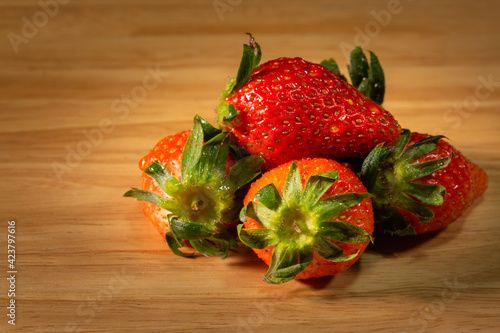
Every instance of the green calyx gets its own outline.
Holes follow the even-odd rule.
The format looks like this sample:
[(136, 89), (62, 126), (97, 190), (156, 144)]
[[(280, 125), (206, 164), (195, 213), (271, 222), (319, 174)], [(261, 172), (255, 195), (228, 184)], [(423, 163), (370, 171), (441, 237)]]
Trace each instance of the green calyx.
[(290, 281), (313, 261), (313, 251), (332, 262), (340, 262), (350, 260), (358, 254), (347, 255), (331, 240), (346, 243), (361, 243), (372, 240), (371, 235), (364, 230), (348, 223), (339, 221), (331, 220), (343, 211), (372, 196), (368, 193), (345, 193), (321, 199), (339, 176), (335, 171), (311, 175), (303, 189), (298, 165), (295, 161), (290, 167), (282, 196), (272, 183), (262, 188), (255, 196), (256, 201), (249, 202), (241, 211), (240, 218), (244, 222), (248, 216), (262, 225), (263, 229), (244, 229), (242, 223), (238, 227), (238, 234), (240, 239), (245, 245), (257, 249), (264, 249), (274, 245), (270, 266), (264, 277), (264, 281), (269, 283), (278, 284)]
[(233, 120), (238, 114), (238, 112), (233, 105), (225, 103), (224, 99), (247, 82), (255, 68), (259, 65), (262, 54), (260, 46), (249, 32), (248, 34), (250, 38), (249, 44), (244, 44), (242, 56), (236, 77), (229, 81), (222, 93), (219, 106), (217, 109), (218, 117), (218, 123), (229, 122)]
[(426, 205), (443, 205), (446, 189), (440, 185), (434, 185), (422, 184), (414, 181), (444, 168), (449, 164), (452, 158), (442, 158), (419, 163), (413, 163), (416, 159), (435, 150), (438, 142), (444, 136), (431, 136), (415, 143), (406, 149), (411, 135), (410, 130), (404, 129), (398, 141), (393, 146), (385, 146), (381, 144), (374, 148), (364, 161), (361, 169), (360, 178), (369, 192), (375, 195), (372, 199), (374, 210), (375, 218), (381, 225), (383, 230), (391, 234), (403, 236), (416, 234), (415, 229), (406, 222), (396, 208), (410, 212), (418, 217), (421, 223), (426, 223), (433, 218), (434, 212)]
[(261, 157), (249, 156), (238, 159), (226, 175), (226, 169), (227, 159), (231, 146), (229, 137), (215, 128), (198, 116), (195, 116), (193, 127), (184, 149), (181, 168), (182, 178), (178, 179), (163, 165), (158, 160), (143, 171), (156, 180), (159, 186), (169, 197), (165, 198), (153, 192), (134, 188), (125, 193), (124, 197), (134, 197), (140, 200), (150, 202), (171, 212), (168, 220), (170, 229), (165, 235), (167, 243), (174, 253), (181, 256), (191, 256), (179, 250), (183, 245), (183, 240), (187, 241), (199, 252), (204, 255), (219, 255), (223, 258), (227, 256), (230, 247), (237, 247), (237, 243), (227, 230), (225, 224), (234, 222), (238, 220), (238, 213), (243, 205), (242, 198), (244, 194), (239, 190), (257, 176), (264, 161)]
[[(352, 85), (358, 89), (362, 93), (377, 104), (382, 105), (384, 99), (385, 89), (385, 78), (383, 70), (377, 57), (373, 52), (370, 52), (370, 63), (360, 47), (356, 47), (350, 54), (350, 65), (347, 66)], [(328, 59), (321, 62), (321, 65), (335, 73), (343, 80), (347, 82), (346, 77), (340, 73), (339, 67), (334, 59)]]

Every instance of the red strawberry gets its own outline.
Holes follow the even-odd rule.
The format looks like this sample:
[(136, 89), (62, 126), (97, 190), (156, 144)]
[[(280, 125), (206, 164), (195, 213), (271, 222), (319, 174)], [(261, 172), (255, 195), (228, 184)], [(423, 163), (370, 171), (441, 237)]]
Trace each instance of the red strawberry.
[(326, 67), (306, 61), (300, 58), (281, 58), (269, 61), (254, 69), (260, 59), (260, 47), (251, 39), (251, 46), (245, 45), (243, 58), (236, 79), (230, 82), (224, 93), (218, 112), (219, 124), (234, 137), (236, 143), (248, 150), (250, 154), (262, 156), (266, 162), (264, 167), (268, 169), (289, 161), (309, 157), (324, 157), (334, 159), (353, 157), (364, 157), (380, 142), (392, 141), (399, 136), (400, 128), (392, 115)]
[(332, 160), (318, 158), (290, 162), (268, 171), (252, 184), (244, 200), (245, 206), (240, 217), (245, 223), (238, 226), (239, 239), (245, 244), (253, 248), (259, 257), (270, 266), (264, 277), (265, 281), (271, 283), (282, 283), (295, 279), (304, 279), (335, 274), (348, 268), (359, 258), (370, 241), (374, 222), (370, 197), (362, 183), (353, 172)]
[(469, 160), (460, 152), (440, 136), (432, 136), (403, 130), (400, 139), (394, 144), (381, 145), (375, 148), (366, 159), (363, 164), (361, 172), (361, 178), (366, 187), (374, 196), (372, 200), (374, 206), (375, 218), (381, 228), (388, 233), (399, 235), (410, 235), (421, 234), (442, 229), (460, 217), (475, 199), (487, 189), (487, 176), (484, 170)]
[(230, 247), (238, 247), (236, 242), (226, 229), (238, 221), (238, 213), (242, 206), (243, 193), (241, 188), (255, 178), (259, 173), (258, 171), (263, 162), (262, 158), (255, 156), (249, 156), (234, 162), (229, 153), (229, 139), (199, 117), (195, 117), (193, 130), (179, 133), (165, 138), (158, 143), (153, 150), (140, 161), (140, 168), (144, 171), (141, 189), (132, 189), (124, 195), (144, 201), (144, 211), (159, 232), (164, 235), (169, 246), (176, 255), (187, 256), (180, 249), (186, 242), (202, 254), (226, 256)]
[[(166, 137), (159, 141), (153, 149), (139, 161), (139, 168), (143, 171), (157, 161), (164, 165), (173, 176), (177, 178), (181, 178), (181, 164), (182, 154), (188, 138), (191, 131), (188, 130)], [(168, 211), (150, 202), (144, 201), (143, 206), (144, 214), (150, 219), (154, 226), (163, 236), (169, 231), (168, 218)], [(163, 197), (167, 197), (166, 193), (162, 190), (154, 178), (143, 172), (142, 179), (141, 189), (153, 192)], [(228, 160), (228, 166), (233, 160)]]

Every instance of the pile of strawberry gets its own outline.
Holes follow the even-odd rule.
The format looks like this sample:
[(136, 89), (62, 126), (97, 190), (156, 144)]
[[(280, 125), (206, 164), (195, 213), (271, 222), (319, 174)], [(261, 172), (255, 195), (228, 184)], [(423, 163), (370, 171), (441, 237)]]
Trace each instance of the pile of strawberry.
[(243, 47), (243, 54), (237, 76), (225, 87), (219, 106), (217, 128), (196, 115), (192, 129), (162, 139), (139, 163), (143, 172), (141, 189), (132, 189), (124, 195), (144, 201), (143, 210), (166, 240), (173, 253), (187, 257), (193, 256), (195, 251), (207, 256), (217, 255), (225, 258), (231, 248), (236, 248), (239, 242), (252, 248), (259, 257), (270, 266), (263, 279), (271, 284), (335, 274), (346, 269), (356, 262), (373, 238), (375, 229), (397, 236), (417, 235), (442, 229), (462, 215), (472, 202), (487, 189), (487, 174), (439, 136), (432, 136), (402, 129), (391, 113), (382, 108), (385, 87), (383, 71), (376, 56), (370, 52), (370, 62), (358, 46), (351, 54), (351, 63), (348, 67), (351, 85), (341, 73), (333, 58), (317, 64), (298, 58), (279, 58), (260, 65), (261, 48), (250, 35), (250, 44)]

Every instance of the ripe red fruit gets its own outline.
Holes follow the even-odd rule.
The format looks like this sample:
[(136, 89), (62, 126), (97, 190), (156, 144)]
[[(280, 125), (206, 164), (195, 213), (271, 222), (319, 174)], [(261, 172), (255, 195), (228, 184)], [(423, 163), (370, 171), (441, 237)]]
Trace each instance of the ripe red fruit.
[(169, 246), (176, 255), (188, 256), (179, 249), (185, 244), (189, 244), (203, 255), (219, 255), (223, 258), (227, 256), (230, 247), (237, 247), (237, 243), (226, 229), (238, 222), (238, 213), (241, 208), (244, 194), (241, 188), (256, 177), (263, 162), (262, 158), (255, 156), (248, 156), (235, 162), (229, 153), (229, 139), (199, 117), (195, 117), (195, 122), (192, 130), (183, 132), (164, 138), (140, 162), (140, 168), (144, 170), (141, 189), (132, 189), (124, 195), (144, 201), (144, 212), (159, 232), (164, 235)]
[(370, 196), (361, 182), (352, 171), (332, 160), (318, 158), (290, 162), (268, 171), (253, 183), (244, 200), (245, 206), (242, 210), (240, 218), (245, 222), (237, 227), (241, 241), (252, 248), (260, 258), (270, 266), (264, 277), (265, 281), (271, 283), (282, 283), (295, 279), (305, 279), (335, 274), (346, 269), (359, 259), (371, 239), (374, 225)]
[[(181, 164), (182, 154), (191, 130), (188, 130), (166, 137), (159, 141), (151, 151), (139, 161), (139, 169), (143, 171), (150, 166), (157, 160), (162, 164), (177, 178), (181, 178)], [(169, 231), (168, 216), (170, 212), (150, 202), (143, 201), (143, 209), (144, 213), (151, 221), (160, 234), (164, 236)], [(141, 189), (153, 192), (163, 197), (167, 197), (166, 193), (161, 189), (156, 180), (146, 173), (142, 173), (142, 178)], [(233, 162), (228, 162), (228, 164)]]
[(442, 140), (443, 136), (434, 136), (403, 130), (400, 139), (396, 142), (376, 147), (364, 161), (361, 172), (361, 178), (366, 187), (374, 196), (372, 200), (374, 205), (375, 219), (381, 229), (391, 234), (400, 235), (410, 235), (421, 234), (442, 229), (459, 218), (477, 197), (484, 193), (487, 187), (487, 175), (485, 171), (465, 157), (462, 153), (446, 141)]
[[(309, 157), (322, 157), (334, 159), (353, 157), (364, 157), (380, 142), (392, 141), (399, 136), (400, 127), (392, 115), (360, 92), (333, 72), (319, 64), (315, 64), (299, 58), (281, 58), (269, 61), (254, 69), (257, 60), (244, 61), (244, 54), (238, 77), (227, 86), (218, 110), (220, 125), (233, 136), (236, 142), (251, 154), (262, 156), (266, 162), (264, 167), (268, 169), (289, 161)], [(246, 69), (247, 75), (239, 75), (245, 65), (251, 67)], [(260, 60), (260, 53), (253, 57)], [(254, 52), (260, 52), (260, 48), (256, 47)]]

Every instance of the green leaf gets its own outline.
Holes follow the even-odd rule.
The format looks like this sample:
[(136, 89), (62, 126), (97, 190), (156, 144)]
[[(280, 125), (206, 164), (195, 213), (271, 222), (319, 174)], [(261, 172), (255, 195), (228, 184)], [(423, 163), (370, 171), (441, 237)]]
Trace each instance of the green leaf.
[(275, 186), (274, 183), (270, 183), (259, 190), (255, 196), (255, 198), (270, 210), (277, 210), (282, 203), (282, 199), (281, 195)]
[(343, 211), (357, 204), (358, 204), (364, 200), (372, 197), (372, 195), (368, 193), (345, 193), (326, 198), (318, 202), (314, 208), (314, 212), (318, 215), (318, 219), (321, 221), (331, 220), (334, 217), (339, 214)]
[(213, 234), (207, 227), (200, 223), (186, 222), (182, 221), (178, 219), (170, 219), (170, 226), (171, 230), (178, 238), (190, 240), (197, 239), (201, 239), (209, 237)]
[(217, 241), (221, 241), (226, 243), (230, 246), (234, 248), (235, 248), (239, 247), (236, 241), (226, 228), (221, 228), (220, 231), (212, 235), (209, 239), (215, 242), (217, 239)]
[(132, 190), (127, 191), (124, 195), (124, 197), (133, 197), (140, 201), (146, 201), (154, 204), (167, 210), (171, 211), (175, 211), (178, 209), (178, 205), (175, 201), (168, 199), (162, 197), (155, 193), (148, 191), (135, 188), (130, 189)]
[(335, 60), (331, 58), (329, 59), (323, 60), (320, 64), (324, 67), (331, 71), (341, 78), (342, 80), (347, 82), (347, 80), (345, 76), (341, 74), (338, 66)]
[(242, 214), (256, 221), (263, 226), (267, 228), (271, 228), (271, 222), (278, 220), (278, 213), (275, 211), (268, 208), (260, 202), (249, 202), (243, 209), (240, 215), (240, 220), (245, 221), (247, 220), (241, 218)]
[(183, 243), (175, 237), (175, 235), (170, 231), (165, 234), (166, 241), (169, 247), (174, 254), (184, 257), (193, 257), (193, 254), (187, 254), (179, 250), (182, 246), (183, 248)]
[(360, 179), (368, 191), (368, 192), (372, 192), (374, 188), (379, 174), (382, 162), (386, 158), (390, 151), (388, 148), (383, 148), (383, 142), (374, 148), (368, 155), (363, 162), (360, 173)]
[(233, 104), (229, 104), (227, 108), (227, 115), (223, 117), (223, 121), (226, 122), (230, 122), (234, 120), (239, 114), (239, 112), (235, 107)]
[(227, 189), (230, 193), (234, 193), (234, 192), (254, 179), (260, 174), (260, 169), (264, 162), (263, 157), (251, 155), (243, 158), (237, 161), (231, 168), (225, 178), (223, 182), (223, 188)]
[(323, 221), (318, 224), (318, 235), (326, 238), (345, 243), (354, 244), (362, 243), (373, 240), (371, 236), (368, 232), (363, 229), (351, 224), (345, 222), (337, 221)]
[(323, 237), (317, 235), (314, 242), (314, 250), (324, 258), (331, 262), (341, 262), (350, 260), (357, 256), (357, 253), (349, 256), (345, 256), (345, 252), (336, 245)]
[[(312, 263), (313, 259), (313, 253), (310, 248), (306, 247), (307, 248), (300, 248), (297, 253), (294, 253), (292, 249), (288, 251), (287, 250), (288, 256), (291, 260), (289, 264), (287, 265), (282, 262), (284, 267), (280, 268), (275, 271), (273, 275), (273, 279), (278, 280), (276, 279), (288, 281), (291, 277), (292, 280), (298, 274), (303, 271)], [(298, 259), (296, 264), (292, 264), (295, 262), (296, 255), (298, 253)]]
[(444, 168), (447, 167), (451, 160), (451, 158), (441, 158), (443, 159), (431, 160), (426, 162), (411, 164), (405, 166), (402, 171), (403, 175), (403, 179), (407, 181), (415, 180), (426, 176), (431, 174)]
[(247, 217), (248, 204), (246, 205), (240, 210), (239, 215), (239, 220), (242, 222), (247, 222), (247, 220), (246, 215)]
[(407, 151), (402, 154), (397, 163), (400, 165), (404, 165), (408, 164), (418, 158), (431, 152), (435, 150), (437, 146), (437, 142), (444, 136), (431, 136), (416, 142), (411, 146), (409, 147)]
[(276, 232), (270, 229), (242, 229), (244, 224), (240, 224), (237, 228), (239, 238), (245, 245), (255, 249), (263, 249), (277, 244), (278, 240)]
[(414, 143), (414, 146), (424, 145), (428, 144), (432, 144), (437, 145), (440, 139), (445, 138), (446, 138), (445, 136), (441, 135), (438, 135), (434, 136), (429, 136), (421, 140)]
[(227, 160), (229, 152), (230, 140), (227, 136), (218, 146), (218, 150), (214, 164), (211, 174), (212, 176), (208, 179), (215, 180), (221, 180), (225, 179), (226, 173)]
[(253, 64), (254, 69), (258, 66), (261, 60), (262, 54), (261, 48), (259, 44), (257, 43), (255, 43), (255, 51), (254, 66)]
[(232, 142), (230, 145), (230, 148), (231, 154), (235, 160), (236, 161), (237, 161), (244, 158), (245, 157), (251, 156), (245, 149), (238, 145)]
[(203, 141), (208, 142), (213, 138), (221, 134), (221, 130), (216, 128), (209, 123), (201, 117), (197, 115), (196, 114), (195, 119), (199, 120), (203, 130), (204, 137)]
[(261, 51), (259, 44), (257, 44), (250, 33), (250, 40), (249, 45), (243, 45), (243, 52), (238, 71), (235, 84), (232, 91), (236, 91), (240, 87), (250, 78), (251, 74), (260, 61), (262, 52)]
[(228, 136), (228, 133), (226, 132), (221, 132), (210, 138), (207, 142), (206, 140), (205, 144), (212, 144), (219, 143), (219, 144), (225, 140)]
[(196, 239), (194, 240), (190, 240), (190, 243), (193, 247), (196, 250), (201, 254), (205, 256), (215, 256), (223, 254), (224, 253), (213, 244), (207, 240), (205, 239)]
[(283, 197), (289, 207), (299, 203), (301, 198), (302, 190), (302, 185), (300, 173), (297, 162), (293, 162), (290, 166), (287, 176), (283, 191)]
[(381, 106), (384, 100), (385, 90), (385, 78), (383, 70), (377, 57), (374, 53), (370, 51), (370, 67), (369, 79), (371, 88), (370, 93), (368, 97), (373, 100), (377, 104)]
[(360, 92), (369, 98), (371, 93), (371, 82), (367, 79), (369, 78), (364, 78), (361, 82), (357, 88)]
[(225, 259), (227, 256), (229, 251), (230, 245), (227, 241), (214, 238), (213, 239), (212, 237), (208, 239), (213, 242), (214, 246), (218, 249), (220, 253), (218, 254), (220, 255), (221, 259)]
[(203, 180), (209, 183), (217, 183), (225, 178), (226, 172), (227, 157), (229, 152), (229, 138), (226, 137), (225, 141), (208, 143), (203, 146), (202, 155), (198, 163), (197, 178), (199, 182)]
[(393, 235), (400, 236), (416, 235), (416, 232), (413, 227), (410, 226), (407, 221), (405, 221), (401, 214), (394, 208), (392, 204), (380, 206), (377, 205), (377, 201), (374, 201), (374, 215), (376, 220), (380, 223), (381, 229), (388, 233)]
[(217, 111), (217, 121), (220, 126), (222, 126), (224, 122), (230, 122), (236, 118), (239, 112), (233, 105), (229, 105), (225, 102), (225, 98), (238, 89), (247, 82), (255, 68), (257, 67), (261, 59), (262, 52), (259, 44), (256, 42), (250, 33), (250, 41), (249, 45), (243, 45), (243, 52), (238, 71), (237, 76), (229, 81), (222, 93)]
[(338, 171), (329, 171), (331, 172), (320, 173), (315, 175), (311, 175), (308, 179), (302, 194), (301, 203), (310, 207), (314, 206), (318, 201), (330, 188), (338, 178)]
[(289, 248), (282, 243), (278, 243), (273, 251), (269, 268), (263, 278), (267, 283), (280, 284), (293, 280), (297, 274), (304, 270), (312, 261), (312, 251), (307, 249), (302, 250), (299, 252), (298, 250)]
[(198, 163), (202, 154), (203, 144), (204, 135), (203, 130), (201, 123), (199, 119), (195, 118), (194, 121), (194, 125), (189, 136), (183, 151), (182, 160), (181, 170), (182, 174), (182, 182), (186, 183), (187, 180), (192, 178), (196, 174), (195, 167)]
[(169, 170), (163, 165), (159, 161), (155, 161), (155, 162), (145, 169), (144, 170), (145, 173), (155, 179), (159, 186), (163, 191), (171, 196), (175, 196), (178, 190), (181, 186), (181, 184), (177, 178), (171, 174)]
[(350, 65), (348, 65), (349, 74), (351, 78), (352, 85), (358, 87), (361, 83), (364, 78), (368, 78), (369, 65), (367, 59), (362, 50), (361, 47), (357, 47), (350, 53)]
[(395, 145), (393, 149), (393, 155), (395, 159), (399, 159), (405, 150), (406, 147), (411, 137), (411, 132), (407, 129), (402, 129), (399, 139), (397, 140)]
[[(232, 116), (229, 116), (229, 106), (230, 105), (225, 102), (225, 98), (231, 93), (234, 87), (235, 82), (236, 78), (232, 78), (228, 83), (222, 93), (221, 96), (220, 100), (219, 105), (217, 108), (217, 122), (220, 128), (222, 126), (225, 121), (231, 121), (236, 117), (238, 112), (236, 110), (233, 105), (233, 109), (231, 112), (233, 113)], [(236, 111), (236, 115), (234, 115), (234, 111)]]
[(408, 225), (405, 229), (398, 230), (391, 233), (392, 235), (397, 236), (412, 236), (417, 235), (416, 231), (412, 226)]
[(442, 186), (438, 185), (433, 185), (423, 184), (412, 182), (405, 182), (401, 188), (401, 192), (402, 191), (406, 194), (412, 196), (416, 198), (424, 203), (431, 205), (443, 205), (446, 192), (446, 188)]
[(408, 211), (412, 213), (418, 217), (422, 223), (426, 223), (434, 217), (434, 213), (430, 208), (423, 204), (412, 199), (403, 193), (399, 193), (394, 200), (394, 205), (404, 210)]

